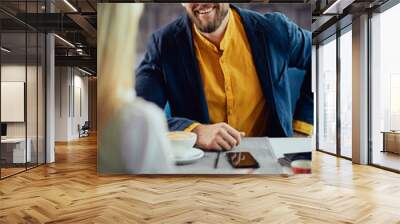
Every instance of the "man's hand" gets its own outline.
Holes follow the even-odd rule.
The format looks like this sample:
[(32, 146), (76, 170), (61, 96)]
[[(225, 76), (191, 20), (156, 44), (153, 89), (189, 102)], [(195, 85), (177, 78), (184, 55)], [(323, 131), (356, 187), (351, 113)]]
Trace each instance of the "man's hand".
[(196, 146), (204, 150), (228, 150), (240, 144), (241, 138), (245, 134), (242, 132), (240, 132), (225, 123), (216, 123), (218, 124), (204, 125), (201, 124), (192, 130), (192, 132), (196, 133), (197, 137)]

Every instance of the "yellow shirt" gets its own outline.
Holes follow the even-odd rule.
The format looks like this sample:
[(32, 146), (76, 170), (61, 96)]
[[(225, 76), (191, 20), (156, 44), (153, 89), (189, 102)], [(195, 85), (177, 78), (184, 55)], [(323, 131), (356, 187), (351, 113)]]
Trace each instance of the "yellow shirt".
[[(193, 24), (193, 34), (196, 56), (198, 61), (208, 108), (211, 123), (225, 122), (234, 128), (239, 131), (245, 132), (247, 136), (264, 136), (267, 126), (268, 112), (266, 103), (254, 63), (253, 58), (246, 34), (239, 15), (235, 10), (230, 9), (229, 15), (229, 19), (223, 39), (221, 40), (219, 48), (212, 43), (199, 33), (199, 32)], [(185, 130), (190, 131), (195, 128), (198, 124), (192, 124)]]

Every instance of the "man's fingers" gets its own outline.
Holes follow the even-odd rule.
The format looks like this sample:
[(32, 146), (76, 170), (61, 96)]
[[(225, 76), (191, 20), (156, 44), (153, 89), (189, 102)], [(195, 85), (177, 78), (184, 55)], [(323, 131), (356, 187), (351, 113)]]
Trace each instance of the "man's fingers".
[(239, 145), (241, 140), (241, 133), (227, 124), (224, 124), (223, 127), (236, 141), (236, 145)]
[(212, 146), (208, 148), (208, 150), (212, 150), (221, 151), (223, 148), (219, 145), (217, 141), (214, 141), (216, 142), (212, 142), (214, 143), (210, 145)]
[(237, 144), (237, 140), (228, 133), (229, 132), (224, 129), (221, 129), (220, 134), (223, 139), (226, 142), (230, 145), (230, 148), (232, 148), (236, 146)]
[(223, 149), (227, 150), (232, 148), (229, 143), (222, 138), (223, 137), (218, 137), (216, 140), (217, 144)]
[(240, 132), (233, 128), (229, 125), (225, 123), (217, 123), (219, 124), (207, 125), (199, 125), (192, 131), (197, 134), (198, 137), (195, 145), (206, 150), (216, 150), (218, 151), (224, 149), (231, 149), (240, 144), (241, 136), (244, 136), (244, 132)]

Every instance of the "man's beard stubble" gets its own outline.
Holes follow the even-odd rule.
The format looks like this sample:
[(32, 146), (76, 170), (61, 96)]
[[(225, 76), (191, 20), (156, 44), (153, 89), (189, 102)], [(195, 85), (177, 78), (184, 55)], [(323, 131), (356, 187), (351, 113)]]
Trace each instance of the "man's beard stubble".
[(217, 5), (215, 9), (216, 10), (215, 14), (215, 18), (210, 22), (206, 22), (206, 24), (202, 24), (201, 20), (197, 18), (194, 12), (193, 11), (189, 13), (188, 14), (188, 15), (191, 20), (195, 25), (198, 30), (204, 33), (211, 33), (217, 30), (220, 26), (227, 15), (229, 11), (229, 8), (227, 9), (219, 7), (219, 5)]

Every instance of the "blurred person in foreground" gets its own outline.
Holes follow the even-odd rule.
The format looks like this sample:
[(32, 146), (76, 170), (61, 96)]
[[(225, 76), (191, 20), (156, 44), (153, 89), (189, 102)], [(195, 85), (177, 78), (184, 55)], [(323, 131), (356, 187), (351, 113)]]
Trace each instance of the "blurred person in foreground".
[[(230, 149), (239, 144), (243, 135), (251, 136), (289, 137), (294, 135), (311, 135), (313, 127), (313, 94), (311, 90), (311, 33), (299, 27), (281, 13), (268, 13), (264, 15), (253, 11), (243, 9), (227, 3), (183, 3), (186, 13), (151, 36), (146, 54), (136, 71), (136, 88), (138, 95), (157, 104), (161, 109), (168, 103), (171, 109), (172, 117), (168, 119), (169, 129), (191, 131), (198, 135), (196, 146), (206, 150), (217, 150)], [(292, 102), (291, 97), (292, 92), (287, 71), (289, 67), (306, 71), (301, 88), (297, 102)], [(292, 113), (292, 104), (296, 104), (296, 110)]]
[(136, 93), (133, 89), (134, 81), (132, 74), (134, 67), (136, 35), (140, 16), (143, 8), (142, 4), (110, 4), (98, 4), (99, 13), (98, 36), (98, 101), (99, 141), (98, 172), (103, 173), (124, 173), (145, 174), (172, 173), (174, 165), (169, 142), (166, 135), (167, 131), (167, 123), (162, 111), (156, 106), (136, 97)]

